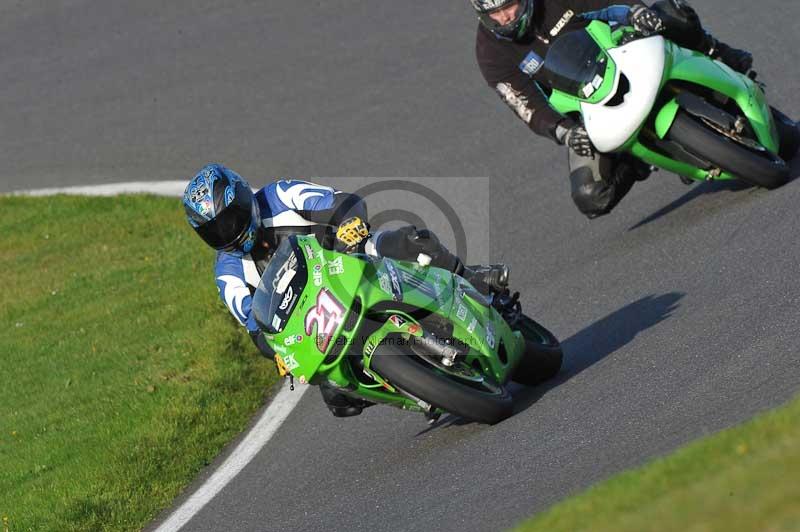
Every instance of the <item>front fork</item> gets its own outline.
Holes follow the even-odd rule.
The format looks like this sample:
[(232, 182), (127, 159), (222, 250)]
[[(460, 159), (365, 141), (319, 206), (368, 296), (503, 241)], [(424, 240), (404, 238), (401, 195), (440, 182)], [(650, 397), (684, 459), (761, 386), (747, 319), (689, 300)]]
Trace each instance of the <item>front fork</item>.
[[(675, 81), (694, 84), (711, 89), (735, 102), (743, 115), (731, 119), (714, 120), (714, 115), (726, 114), (697, 96), (676, 90), (676, 96), (668, 100), (655, 114), (655, 142), (664, 141), (680, 109), (695, 116), (703, 116), (715, 123), (720, 121), (719, 128), (730, 129), (730, 134), (739, 134), (748, 126), (753, 131), (760, 144), (772, 153), (778, 154), (780, 140), (772, 113), (762, 87), (751, 79), (700, 53), (679, 47), (667, 41), (667, 67), (665, 71), (665, 91), (669, 81)], [(716, 180), (735, 179), (733, 175), (718, 169), (707, 170), (662, 154), (646, 146), (637, 139), (629, 147), (630, 153), (647, 163), (695, 180)]]

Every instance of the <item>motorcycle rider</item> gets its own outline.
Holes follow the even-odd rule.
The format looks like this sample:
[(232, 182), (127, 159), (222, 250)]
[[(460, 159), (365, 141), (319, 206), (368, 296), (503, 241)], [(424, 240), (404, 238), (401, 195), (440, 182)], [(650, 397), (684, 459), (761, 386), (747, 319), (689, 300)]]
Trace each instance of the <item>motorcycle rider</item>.
[[(253, 341), (263, 355), (271, 359), (275, 355), (268, 345), (256, 322), (252, 307), (252, 297), (272, 255), (281, 241), (288, 236), (314, 234), (324, 247), (342, 250), (353, 248), (373, 256), (385, 256), (405, 260), (416, 260), (420, 254), (430, 256), (432, 266), (444, 268), (459, 274), (485, 293), (504, 291), (508, 280), (508, 269), (503, 265), (467, 267), (441, 244), (433, 233), (410, 226), (368, 234), (366, 205), (358, 195), (338, 191), (333, 188), (295, 179), (276, 181), (254, 193), (247, 181), (233, 171), (219, 164), (209, 164), (201, 169), (185, 188), (183, 203), (189, 224), (208, 245), (217, 250), (215, 277), (220, 296), (232, 314), (248, 331)], [(343, 417), (358, 415), (370, 403), (349, 397), (326, 385), (320, 385), (323, 399), (334, 416)]]
[(646, 179), (650, 173), (649, 166), (627, 154), (613, 155), (600, 154), (596, 152), (583, 125), (549, 107), (544, 91), (550, 90), (537, 75), (542, 66), (550, 43), (562, 33), (584, 27), (594, 20), (629, 25), (645, 36), (661, 33), (681, 46), (695, 50), (721, 61), (740, 73), (745, 73), (751, 69), (753, 58), (749, 52), (733, 48), (717, 40), (704, 30), (694, 9), (684, 0), (659, 0), (651, 8), (636, 0), (470, 0), (479, 18), (476, 45), (477, 60), (484, 79), (534, 132), (568, 146), (571, 189), (572, 198), (579, 210), (590, 219), (609, 213), (636, 182)]

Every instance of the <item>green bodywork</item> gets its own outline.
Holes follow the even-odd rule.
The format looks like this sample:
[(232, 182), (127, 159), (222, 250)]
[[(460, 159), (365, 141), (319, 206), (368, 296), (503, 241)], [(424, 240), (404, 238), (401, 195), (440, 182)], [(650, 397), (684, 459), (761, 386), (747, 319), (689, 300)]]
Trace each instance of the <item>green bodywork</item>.
[[(427, 318), (418, 319), (413, 316), (437, 316), (453, 324), (452, 336), (468, 348), (464, 360), (471, 366), (479, 365), (484, 376), (499, 384), (505, 383), (523, 355), (525, 342), (520, 332), (512, 331), (496, 310), (482, 302), (482, 297), (468, 282), (446, 270), (385, 258), (377, 259), (363, 255), (351, 255), (323, 249), (314, 236), (297, 236), (296, 241), (308, 268), (308, 279), (281, 333), (264, 336), (295, 379), (312, 384), (327, 383), (349, 394), (411, 410), (421, 411), (425, 407), (398, 392), (391, 384), (370, 368), (371, 358), (383, 342), (401, 345), (412, 336), (422, 336)], [(343, 310), (323, 352), (318, 346), (319, 326), (308, 316), (317, 314), (318, 299), (324, 290)], [(363, 369), (354, 364), (354, 358), (360, 358)], [(364, 338), (365, 331), (372, 331)]]
[[(779, 146), (779, 137), (770, 108), (762, 88), (749, 78), (716, 61), (701, 53), (683, 48), (665, 39), (666, 53), (664, 73), (661, 83), (661, 89), (670, 81), (682, 81), (709, 88), (733, 100), (750, 123), (761, 145), (771, 152), (777, 154)], [(671, 98), (652, 111), (650, 119), (646, 120), (635, 134), (619, 148), (618, 152), (627, 151), (647, 163), (696, 180), (716, 180), (735, 179), (733, 175), (723, 171), (719, 176), (713, 176), (711, 171), (678, 161), (665, 154), (654, 151), (640, 142), (641, 129), (649, 122), (654, 122), (656, 135), (662, 139), (666, 136), (680, 108), (676, 98)], [(632, 32), (632, 28), (622, 27), (614, 30), (604, 22), (594, 21), (584, 28), (605, 53), (607, 64), (603, 82), (591, 98), (585, 99), (554, 89), (549, 98), (550, 105), (561, 114), (580, 113), (582, 102), (596, 104), (606, 98), (614, 88), (616, 69), (613, 59), (606, 51), (618, 47), (626, 34)]]

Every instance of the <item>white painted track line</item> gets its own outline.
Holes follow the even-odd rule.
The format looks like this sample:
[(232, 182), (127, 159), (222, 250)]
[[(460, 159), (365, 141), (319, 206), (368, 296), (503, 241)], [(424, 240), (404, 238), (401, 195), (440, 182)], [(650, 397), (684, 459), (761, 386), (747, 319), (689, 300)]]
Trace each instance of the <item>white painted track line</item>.
[(59, 194), (95, 196), (111, 196), (129, 193), (146, 193), (165, 196), (182, 196), (188, 181), (157, 181), (155, 182), (131, 182), (84, 186), (57, 187), (23, 191), (14, 191), (9, 195), (40, 196), (47, 196)]
[(288, 383), (284, 382), (282, 388), (265, 411), (259, 421), (225, 461), (200, 488), (189, 497), (174, 513), (157, 528), (154, 532), (175, 532), (179, 530), (226, 486), (252, 459), (270, 439), (310, 387), (306, 385), (296, 385), (294, 391), (290, 391)]

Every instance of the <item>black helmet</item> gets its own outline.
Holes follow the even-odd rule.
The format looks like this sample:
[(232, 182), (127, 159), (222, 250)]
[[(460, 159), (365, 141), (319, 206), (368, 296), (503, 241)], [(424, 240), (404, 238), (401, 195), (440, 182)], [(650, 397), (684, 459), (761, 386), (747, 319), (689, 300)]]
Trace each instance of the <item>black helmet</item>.
[(183, 202), (189, 224), (208, 245), (218, 250), (249, 253), (257, 241), (261, 224), (259, 207), (251, 188), (245, 179), (220, 164), (211, 164), (204, 167), (188, 184), (184, 193)]
[[(496, 36), (505, 40), (513, 40), (522, 38), (531, 26), (534, 8), (534, 0), (470, 0), (474, 9), (478, 14), (479, 19), (481, 23)], [(515, 3), (520, 3), (515, 19), (505, 25), (501, 25), (491, 18), (490, 14)]]

